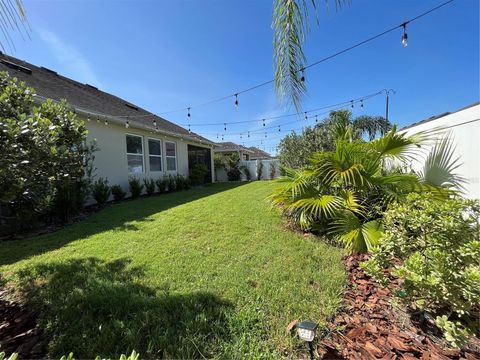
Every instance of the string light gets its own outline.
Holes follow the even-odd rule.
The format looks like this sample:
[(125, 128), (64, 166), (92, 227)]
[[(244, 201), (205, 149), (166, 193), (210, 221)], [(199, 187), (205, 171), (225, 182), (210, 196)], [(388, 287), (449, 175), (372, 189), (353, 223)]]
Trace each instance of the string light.
[(308, 119), (307, 112), (304, 112), (304, 119), (307, 120)]
[(216, 138), (219, 139), (219, 136), (217, 132)]
[(235, 109), (238, 109), (239, 104), (238, 101), (238, 93), (236, 93), (235, 96), (235, 104), (234, 102), (235, 106)]
[(222, 133), (222, 137), (221, 138), (223, 142), (224, 140), (224, 135)]
[(106, 117), (105, 120), (104, 124), (106, 125), (110, 124), (108, 122), (108, 120)]
[(155, 131), (159, 132), (157, 131), (159, 131), (158, 126), (155, 126)]
[(364, 105), (363, 100), (362, 98), (360, 107), (363, 108), (364, 108)]
[(96, 119), (98, 124), (99, 122), (100, 124), (100, 120), (98, 115)]
[(318, 115), (315, 115), (315, 123), (318, 123)]
[(90, 116), (88, 114), (87, 119), (87, 121), (90, 122)]
[(301, 76), (300, 80), (303, 84), (305, 81), (304, 70), (306, 69), (302, 68), (301, 71)]
[(406, 22), (401, 25), (403, 28), (403, 32), (401, 40), (403, 47), (407, 47), (408, 43), (408, 36), (406, 32), (406, 28), (407, 22)]
[(267, 137), (267, 133), (266, 131), (264, 136), (265, 136), (266, 139)]
[(278, 132), (281, 132), (281, 128), (279, 124), (278, 128)]
[(354, 108), (354, 103), (352, 99), (351, 102), (351, 108)]
[(190, 111), (191, 109), (189, 106), (187, 109), (187, 115), (188, 119), (190, 119), (191, 115)]
[(242, 133), (240, 133), (240, 139), (244, 138), (242, 137)]
[(248, 138), (250, 138), (250, 131), (248, 131)]
[(227, 125), (228, 124), (224, 123), (224, 131), (228, 130), (227, 129)]
[(188, 132), (191, 133), (191, 127), (189, 123), (188, 128)]
[(156, 127), (157, 127), (157, 123), (155, 118), (153, 121), (153, 126)]
[(128, 130), (129, 126), (129, 120), (127, 119), (125, 123), (125, 126)]
[(265, 124), (265, 119), (262, 119), (263, 127), (267, 126)]

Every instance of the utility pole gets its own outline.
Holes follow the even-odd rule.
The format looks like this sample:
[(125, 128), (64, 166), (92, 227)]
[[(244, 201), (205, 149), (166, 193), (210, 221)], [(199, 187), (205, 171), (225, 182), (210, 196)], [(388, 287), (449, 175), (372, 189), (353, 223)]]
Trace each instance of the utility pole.
[(386, 102), (385, 117), (388, 122), (389, 118), (389, 97), (390, 93), (394, 94), (396, 93), (395, 90), (391, 89), (387, 90), (388, 89), (383, 89), (382, 92), (384, 92), (386, 95)]

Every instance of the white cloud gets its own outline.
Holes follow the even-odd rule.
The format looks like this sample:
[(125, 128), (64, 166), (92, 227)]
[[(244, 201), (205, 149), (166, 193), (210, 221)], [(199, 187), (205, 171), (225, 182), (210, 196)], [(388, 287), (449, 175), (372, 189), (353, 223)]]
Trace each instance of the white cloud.
[(80, 82), (88, 83), (101, 88), (101, 83), (93, 70), (91, 65), (87, 59), (79, 50), (65, 42), (55, 34), (45, 29), (37, 28), (36, 31), (42, 40), (48, 47), (54, 56), (61, 68), (59, 72), (60, 73), (64, 72), (64, 74)]

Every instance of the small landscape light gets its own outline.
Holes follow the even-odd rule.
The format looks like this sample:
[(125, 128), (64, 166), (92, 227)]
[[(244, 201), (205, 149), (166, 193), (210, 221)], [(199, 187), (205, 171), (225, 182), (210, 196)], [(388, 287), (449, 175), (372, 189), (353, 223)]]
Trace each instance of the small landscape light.
[(310, 358), (314, 360), (314, 353), (312, 341), (314, 340), (318, 324), (312, 321), (303, 321), (296, 326), (297, 328), (297, 332), (300, 339), (307, 342), (309, 346)]

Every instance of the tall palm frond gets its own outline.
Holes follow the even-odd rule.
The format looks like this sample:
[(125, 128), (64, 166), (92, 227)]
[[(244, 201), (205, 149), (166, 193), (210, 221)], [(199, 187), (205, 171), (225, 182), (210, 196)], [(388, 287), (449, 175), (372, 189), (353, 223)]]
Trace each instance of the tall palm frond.
[(451, 134), (449, 134), (436, 141), (436, 142), (425, 160), (423, 168), (420, 172), (419, 175), (422, 180), (428, 184), (439, 187), (449, 187), (458, 190), (463, 190), (466, 179), (455, 172), (462, 164), (459, 157), (455, 157), (455, 148)]
[[(301, 79), (302, 75), (301, 73), (305, 66), (306, 60), (303, 47), (309, 28), (309, 3), (316, 15), (316, 0), (274, 0), (272, 27), (274, 31), (273, 44), (274, 53), (275, 85), (278, 97), (282, 100), (286, 100), (294, 105), (298, 112), (301, 108), (301, 101), (306, 89), (305, 81)], [(337, 8), (345, 4), (349, 4), (351, 0), (333, 0)], [(328, 7), (329, 1), (330, 0), (324, 0)]]
[(418, 154), (418, 150), (424, 143), (425, 137), (420, 134), (408, 137), (403, 134), (401, 134), (396, 131), (396, 127), (393, 127), (391, 131), (379, 138), (370, 142), (370, 146), (377, 152), (379, 158), (395, 158), (402, 161), (411, 159)]
[(6, 52), (5, 48), (7, 47), (11, 50), (15, 50), (15, 46), (11, 36), (11, 32), (17, 30), (23, 38), (24, 33), (28, 36), (29, 32), (28, 21), (27, 21), (25, 9), (21, 0), (0, 0), (0, 28), (3, 38), (0, 42), (0, 46), (2, 51)]

